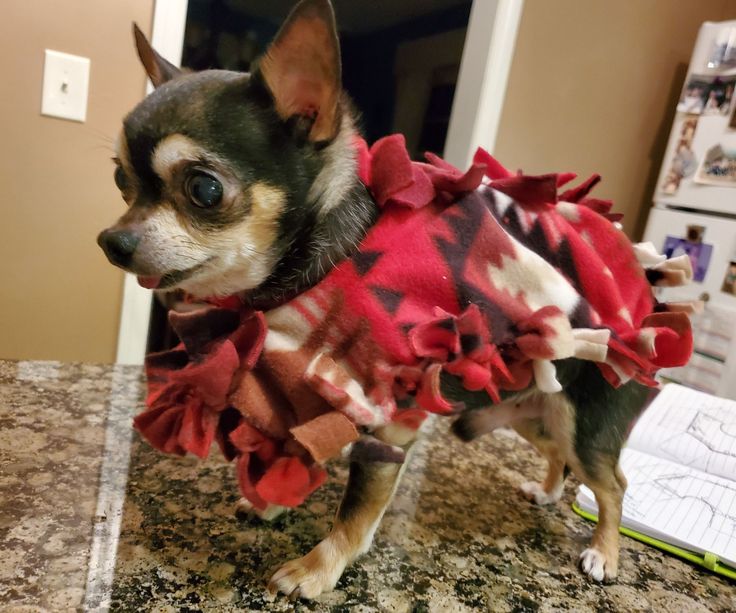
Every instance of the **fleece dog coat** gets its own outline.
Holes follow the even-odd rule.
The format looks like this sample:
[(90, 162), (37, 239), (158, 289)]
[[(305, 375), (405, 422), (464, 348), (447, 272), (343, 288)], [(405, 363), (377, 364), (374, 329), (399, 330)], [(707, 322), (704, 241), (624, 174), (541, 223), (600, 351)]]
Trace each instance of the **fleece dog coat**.
[(612, 203), (588, 196), (598, 176), (557, 196), (559, 188), (573, 179), (574, 174), (530, 176), (510, 173), (482, 149), (477, 152), (472, 167), (464, 174), (432, 154), (426, 163), (411, 162), (399, 135), (380, 140), (369, 150), (363, 141), (357, 143), (360, 176), (382, 211), (354, 255), (338, 265), (317, 285), (283, 305), (265, 313), (251, 310), (237, 297), (216, 301), (218, 305), (188, 314), (171, 313), (170, 320), (182, 342), (176, 349), (148, 356), (149, 408), (135, 419), (135, 426), (155, 448), (171, 453), (206, 456), (215, 440), (227, 459), (236, 459), (240, 491), (256, 507), (299, 505), (327, 476), (321, 465), (353, 443), (352, 453), (384, 461), (401, 461), (401, 450), (380, 444), (364, 434), (396, 420), (416, 428), (427, 413), (454, 414), (465, 407), (443, 396), (442, 374), (456, 376), (467, 391), (486, 391), (489, 405), (500, 400), (500, 394), (534, 386), (545, 393), (560, 391), (553, 361), (571, 357), (594, 361), (613, 387), (632, 379), (654, 387), (657, 368), (685, 364), (693, 346), (686, 304), (662, 305), (655, 301), (650, 284), (679, 284), (692, 277), (688, 256), (667, 260), (648, 245), (631, 245), (609, 212)]

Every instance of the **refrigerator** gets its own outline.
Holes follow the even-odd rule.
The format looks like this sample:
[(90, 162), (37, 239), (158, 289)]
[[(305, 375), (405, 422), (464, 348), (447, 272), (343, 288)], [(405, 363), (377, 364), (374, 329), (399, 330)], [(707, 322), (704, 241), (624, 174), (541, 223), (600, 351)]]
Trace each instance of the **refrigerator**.
[(651, 241), (659, 252), (672, 256), (687, 253), (693, 265), (694, 279), (688, 286), (656, 289), (661, 302), (705, 300), (704, 312), (692, 317), (695, 350), (688, 366), (661, 371), (662, 377), (715, 395), (736, 399), (736, 92), (736, 20), (723, 22), (706, 22), (700, 28), (675, 116), (646, 227), (644, 241)]

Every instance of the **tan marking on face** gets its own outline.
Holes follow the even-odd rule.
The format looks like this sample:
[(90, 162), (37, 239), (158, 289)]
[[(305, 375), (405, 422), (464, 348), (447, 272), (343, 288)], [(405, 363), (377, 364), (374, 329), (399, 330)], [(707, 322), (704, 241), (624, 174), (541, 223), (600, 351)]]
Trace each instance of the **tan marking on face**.
[(278, 222), (284, 208), (286, 197), (283, 191), (263, 183), (256, 183), (250, 189), (250, 193), (252, 206), (248, 221), (252, 235), (254, 248), (262, 252), (267, 250), (276, 242), (279, 226)]
[(165, 181), (170, 181), (175, 169), (184, 162), (193, 162), (198, 160), (212, 158), (212, 155), (198, 145), (191, 139), (181, 134), (171, 134), (163, 139), (156, 145), (152, 157), (152, 168), (161, 179)]
[(273, 247), (278, 237), (280, 217), (284, 209), (286, 197), (285, 192), (263, 183), (254, 183), (248, 190), (246, 196), (251, 206), (243, 221), (221, 230), (206, 232), (193, 227), (188, 228), (188, 232), (202, 249), (216, 258), (216, 269), (182, 284), (182, 288), (197, 296), (218, 295), (226, 295), (253, 288), (263, 282), (272, 271), (278, 256)]
[(255, 183), (247, 190), (245, 200), (250, 203), (250, 209), (241, 221), (220, 230), (212, 231), (208, 230), (204, 231), (193, 226), (190, 231), (200, 244), (220, 251), (241, 250), (241, 255), (266, 255), (277, 239), (279, 226), (279, 219), (284, 208), (285, 200), (285, 193), (264, 183)]

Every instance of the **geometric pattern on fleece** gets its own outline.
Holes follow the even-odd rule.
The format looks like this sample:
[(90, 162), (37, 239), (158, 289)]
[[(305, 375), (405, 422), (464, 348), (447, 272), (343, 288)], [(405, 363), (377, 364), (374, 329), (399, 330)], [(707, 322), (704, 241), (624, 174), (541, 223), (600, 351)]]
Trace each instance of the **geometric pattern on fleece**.
[(416, 428), (428, 412), (452, 414), (463, 410), (462, 402), (450, 402), (442, 393), (441, 374), (456, 376), (467, 391), (487, 391), (490, 403), (498, 400), (502, 391), (522, 390), (532, 385), (545, 392), (559, 391), (553, 360), (575, 357), (596, 362), (611, 386), (633, 379), (652, 386), (657, 368), (685, 364), (693, 347), (686, 306), (671, 309), (654, 301), (650, 282), (674, 284), (692, 277), (688, 258), (663, 261), (647, 246), (633, 246), (616, 225), (610, 203), (589, 196), (598, 176), (558, 195), (559, 188), (574, 179), (572, 174), (529, 176), (511, 173), (480, 148), (465, 174), (430, 153), (426, 163), (411, 162), (400, 134), (379, 140), (369, 149), (362, 140), (357, 141), (360, 177), (382, 210), (357, 252), (330, 272), (320, 283), (284, 305), (264, 313), (252, 311), (236, 297), (214, 300), (212, 308), (169, 317), (182, 342), (176, 349), (148, 357), (149, 395), (146, 410), (135, 419), (135, 426), (154, 447), (168, 453), (207, 455), (214, 440), (227, 459), (235, 459), (241, 492), (257, 508), (298, 505), (327, 478), (321, 464), (355, 442), (363, 455), (369, 448), (379, 460), (397, 459), (397, 450), (368, 439), (370, 430), (395, 420)]

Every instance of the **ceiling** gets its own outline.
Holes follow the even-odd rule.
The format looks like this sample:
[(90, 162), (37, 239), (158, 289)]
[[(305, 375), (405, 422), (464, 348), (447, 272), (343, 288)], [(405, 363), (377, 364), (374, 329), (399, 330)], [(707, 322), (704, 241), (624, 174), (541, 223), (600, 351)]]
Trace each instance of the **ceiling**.
[[(332, 0), (334, 5), (340, 30), (348, 32), (366, 32), (378, 30), (392, 26), (416, 17), (459, 5), (468, 4), (470, 0)], [(276, 24), (281, 23), (294, 4), (296, 0), (225, 0), (226, 4), (235, 10), (271, 21)]]

